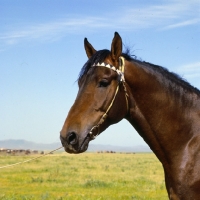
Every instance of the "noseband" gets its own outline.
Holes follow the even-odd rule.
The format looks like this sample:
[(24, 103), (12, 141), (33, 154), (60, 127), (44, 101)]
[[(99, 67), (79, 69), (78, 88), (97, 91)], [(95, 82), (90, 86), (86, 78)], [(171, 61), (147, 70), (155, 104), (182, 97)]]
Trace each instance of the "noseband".
[[(119, 69), (118, 69), (114, 66), (111, 65), (104, 62), (100, 63), (96, 63), (92, 66), (94, 67), (97, 66), (106, 67), (113, 70), (114, 71), (118, 74), (119, 81), (112, 100), (106, 111), (100, 119), (97, 125), (93, 126), (89, 132), (87, 137), (91, 138), (89, 139), (94, 139), (100, 134), (100, 130), (99, 129), (100, 125), (104, 122), (108, 115), (107, 115), (113, 104), (115, 100), (119, 89), (120, 83), (122, 83), (124, 89), (126, 102), (127, 110), (127, 112), (129, 108), (128, 101), (128, 95), (127, 90), (125, 85), (124, 68), (125, 62), (123, 57), (119, 57)], [(95, 135), (95, 129), (97, 129), (97, 133)]]

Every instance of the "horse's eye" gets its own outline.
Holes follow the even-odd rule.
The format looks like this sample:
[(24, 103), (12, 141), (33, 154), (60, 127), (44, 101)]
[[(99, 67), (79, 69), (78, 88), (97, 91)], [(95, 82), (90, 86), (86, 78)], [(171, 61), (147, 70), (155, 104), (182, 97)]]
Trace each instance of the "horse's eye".
[(104, 79), (102, 79), (99, 83), (98, 87), (107, 87), (109, 84), (108, 80)]

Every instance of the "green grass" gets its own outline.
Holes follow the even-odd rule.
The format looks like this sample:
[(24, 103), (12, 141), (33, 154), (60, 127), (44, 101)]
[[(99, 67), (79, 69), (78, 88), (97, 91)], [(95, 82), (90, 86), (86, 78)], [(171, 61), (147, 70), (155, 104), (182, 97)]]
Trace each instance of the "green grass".
[[(129, 200), (133, 199), (136, 200), (156, 200), (166, 200), (168, 199), (165, 187), (164, 180), (163, 170), (161, 165), (153, 153), (144, 154), (108, 154), (86, 153), (76, 155), (72, 155), (65, 153), (59, 153), (61, 154), (50, 155), (28, 163), (8, 168), (0, 169), (0, 200), (66, 200), (64, 199), (71, 200), (108, 200), (112, 199)], [(30, 158), (32, 156), (0, 156), (0, 166), (25, 160)]]

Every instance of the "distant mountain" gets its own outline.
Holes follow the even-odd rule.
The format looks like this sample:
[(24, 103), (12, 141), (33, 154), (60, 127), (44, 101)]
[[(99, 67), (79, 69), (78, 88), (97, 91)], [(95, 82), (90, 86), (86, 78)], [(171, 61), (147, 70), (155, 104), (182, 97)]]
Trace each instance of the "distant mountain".
[(60, 147), (61, 145), (61, 143), (53, 143), (49, 144), (37, 143), (24, 140), (15, 140), (9, 139), (11, 140), (0, 140), (0, 148), (15, 149), (22, 149), (39, 150), (52, 150)]
[(131, 146), (133, 147), (129, 146), (121, 146), (105, 145), (98, 145), (90, 144), (88, 149), (89, 153), (91, 150), (91, 152), (98, 151), (108, 151), (125, 152), (152, 152), (152, 150), (147, 146), (143, 145)]
[[(48, 144), (38, 143), (28, 141), (24, 140), (0, 140), (0, 148), (15, 149), (21, 149), (40, 150), (53, 150), (60, 147), (61, 145), (61, 143), (60, 142)], [(148, 146), (142, 145), (135, 146), (131, 147), (107, 145), (90, 144), (87, 152), (106, 151), (127, 152), (151, 152), (151, 150)]]

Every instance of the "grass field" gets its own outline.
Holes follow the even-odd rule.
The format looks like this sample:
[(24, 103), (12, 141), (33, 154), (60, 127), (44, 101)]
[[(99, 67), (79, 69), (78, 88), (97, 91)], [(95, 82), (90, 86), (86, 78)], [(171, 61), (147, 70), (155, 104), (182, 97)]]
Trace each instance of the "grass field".
[[(156, 200), (167, 200), (168, 198), (165, 188), (163, 170), (161, 165), (153, 153), (140, 154), (109, 154), (85, 153), (77, 155), (72, 155), (65, 153), (57, 153), (59, 154), (49, 155), (28, 163), (3, 169), (0, 169), (0, 200), (48, 200), (52, 199), (59, 200), (107, 200), (116, 199), (127, 200), (131, 199), (138, 200)], [(30, 158), (32, 156), (0, 156), (0, 166), (25, 160)]]

